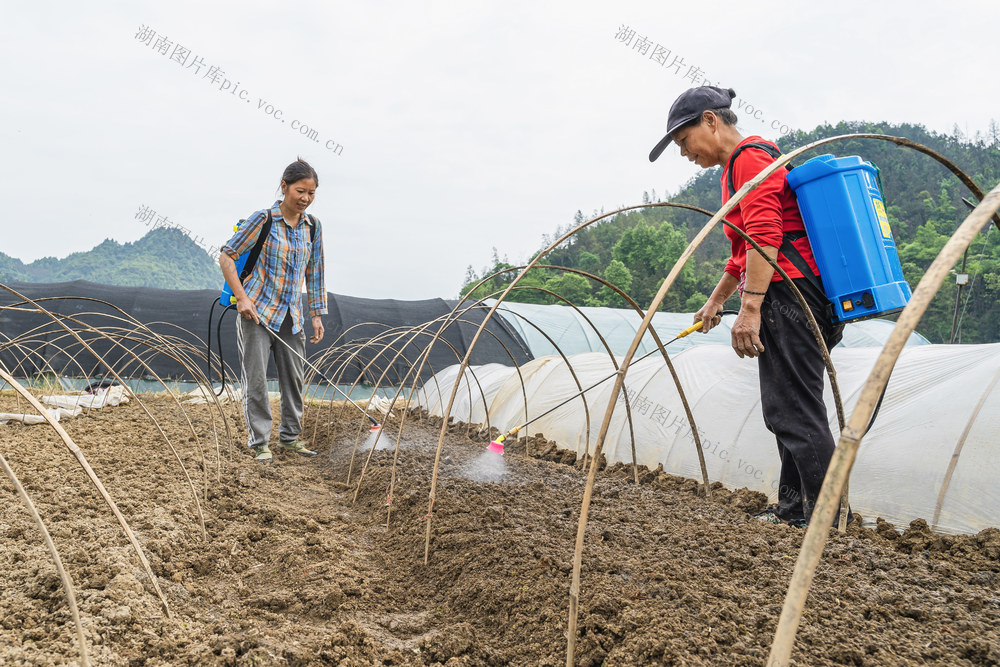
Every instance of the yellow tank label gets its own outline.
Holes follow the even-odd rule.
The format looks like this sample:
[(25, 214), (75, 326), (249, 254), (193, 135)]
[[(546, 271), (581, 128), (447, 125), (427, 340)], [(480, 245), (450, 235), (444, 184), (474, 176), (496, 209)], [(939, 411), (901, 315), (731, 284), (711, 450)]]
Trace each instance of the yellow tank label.
[(888, 239), (892, 238), (891, 230), (889, 224), (885, 208), (883, 203), (881, 200), (873, 198), (873, 202), (880, 226), (883, 237)]

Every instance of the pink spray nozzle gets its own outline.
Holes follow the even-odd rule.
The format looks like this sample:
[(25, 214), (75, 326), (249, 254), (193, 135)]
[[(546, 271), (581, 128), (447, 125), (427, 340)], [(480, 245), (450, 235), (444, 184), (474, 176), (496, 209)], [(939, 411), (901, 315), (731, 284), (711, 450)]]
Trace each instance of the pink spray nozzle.
[(504, 445), (500, 442), (492, 441), (488, 447), (488, 451), (498, 454), (503, 455), (504, 451)]

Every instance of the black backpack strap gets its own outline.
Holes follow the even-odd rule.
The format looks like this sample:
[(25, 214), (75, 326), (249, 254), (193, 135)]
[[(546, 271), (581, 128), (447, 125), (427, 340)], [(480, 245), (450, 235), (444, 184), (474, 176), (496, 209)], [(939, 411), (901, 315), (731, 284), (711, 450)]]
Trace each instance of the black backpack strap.
[[(818, 303), (826, 304), (826, 313), (829, 322), (834, 319), (835, 312), (832, 304), (826, 295), (820, 278), (815, 275), (798, 249), (794, 246), (793, 242), (806, 236), (805, 230), (783, 233), (782, 243), (779, 249), (779, 254), (784, 255), (806, 280), (809, 288)], [(780, 150), (769, 144), (758, 142), (751, 142), (737, 147), (730, 157), (727, 167), (727, 186), (730, 198), (734, 195), (736, 190), (733, 178), (733, 168), (735, 160), (742, 151), (747, 148), (755, 148), (767, 152), (773, 159), (778, 159), (781, 154)], [(792, 169), (791, 164), (785, 164), (786, 171)]]
[(778, 253), (784, 255), (795, 268), (826, 298), (819, 277), (815, 275), (798, 249), (794, 246), (793, 241), (800, 239), (806, 236), (805, 231), (786, 232), (783, 236), (781, 245)]
[(817, 303), (825, 304), (824, 313), (827, 317), (828, 322), (835, 318), (835, 311), (832, 303), (826, 295), (820, 277), (815, 275), (798, 249), (794, 246), (793, 241), (806, 237), (805, 230), (798, 230), (783, 234), (782, 244), (779, 248), (779, 253), (785, 256), (789, 261), (806, 279), (808, 291), (811, 291)]
[(310, 214), (305, 214), (307, 219), (311, 222), (310, 229), (310, 242), (313, 243), (315, 242), (316, 229), (318, 225), (318, 222), (316, 218)]
[(240, 274), (240, 282), (244, 283), (253, 270), (269, 234), (272, 224), (272, 215), (270, 209), (267, 209), (266, 220), (262, 226), (257, 239)]
[[(737, 147), (731, 155), (727, 167), (727, 187), (730, 198), (735, 194), (736, 189), (734, 185), (733, 174), (733, 168), (735, 160), (744, 149), (751, 148), (755, 148), (763, 151), (769, 154), (772, 158), (777, 159), (781, 156), (780, 150), (769, 144), (758, 142), (751, 142)], [(788, 163), (784, 166), (788, 171), (792, 168)]]

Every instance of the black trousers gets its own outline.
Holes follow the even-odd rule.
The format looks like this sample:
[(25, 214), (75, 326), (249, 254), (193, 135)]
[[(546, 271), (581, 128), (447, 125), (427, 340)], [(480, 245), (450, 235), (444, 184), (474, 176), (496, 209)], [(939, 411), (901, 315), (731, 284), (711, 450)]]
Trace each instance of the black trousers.
[[(760, 336), (764, 349), (758, 360), (762, 408), (765, 425), (775, 436), (781, 465), (776, 515), (786, 520), (809, 519), (835, 448), (823, 399), (825, 368), (819, 348), (798, 300), (784, 280), (771, 283), (762, 302)], [(830, 323), (817, 289), (807, 279), (795, 279), (795, 284), (803, 294), (819, 325), (828, 348), (833, 348), (842, 338), (843, 326)]]

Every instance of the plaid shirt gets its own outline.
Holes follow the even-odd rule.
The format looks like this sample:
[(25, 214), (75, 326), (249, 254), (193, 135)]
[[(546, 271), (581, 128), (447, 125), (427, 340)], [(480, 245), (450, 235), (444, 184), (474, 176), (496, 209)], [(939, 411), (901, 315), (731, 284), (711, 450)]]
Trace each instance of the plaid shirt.
[[(271, 206), (272, 224), (269, 236), (262, 249), (256, 265), (244, 284), (244, 289), (256, 308), (262, 322), (272, 330), (279, 331), (286, 313), (290, 313), (293, 321), (293, 334), (303, 330), (303, 318), (301, 310), (301, 286), (306, 284), (310, 314), (314, 316), (327, 314), (327, 295), (325, 287), (322, 228), (317, 219), (304, 214), (294, 228), (286, 223), (279, 208), (280, 200)], [(234, 259), (252, 249), (266, 220), (266, 210), (260, 210), (251, 215), (221, 250)], [(315, 226), (314, 239), (310, 244), (310, 226)]]

